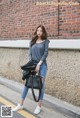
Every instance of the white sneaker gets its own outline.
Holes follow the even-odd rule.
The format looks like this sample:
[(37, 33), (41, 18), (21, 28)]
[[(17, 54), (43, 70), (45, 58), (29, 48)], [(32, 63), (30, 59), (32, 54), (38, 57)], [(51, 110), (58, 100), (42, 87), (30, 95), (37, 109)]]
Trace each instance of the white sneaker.
[(17, 111), (21, 109), (23, 109), (23, 105), (18, 104), (15, 108), (12, 109), (12, 111)]
[(37, 106), (34, 112), (35, 115), (36, 113), (36, 115), (40, 113), (41, 111), (41, 107)]

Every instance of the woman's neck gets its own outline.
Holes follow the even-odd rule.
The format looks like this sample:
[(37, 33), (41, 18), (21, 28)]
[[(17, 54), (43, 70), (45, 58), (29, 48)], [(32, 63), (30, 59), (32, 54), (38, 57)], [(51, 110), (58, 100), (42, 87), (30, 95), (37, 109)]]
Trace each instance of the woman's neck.
[(43, 39), (39, 38), (36, 40), (40, 41)]

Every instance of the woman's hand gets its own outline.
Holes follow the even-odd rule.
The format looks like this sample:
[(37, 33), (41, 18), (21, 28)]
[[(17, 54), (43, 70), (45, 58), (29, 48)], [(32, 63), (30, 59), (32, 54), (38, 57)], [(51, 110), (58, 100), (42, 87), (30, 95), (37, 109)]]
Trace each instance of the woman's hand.
[(40, 68), (41, 63), (42, 65), (42, 60), (40, 60), (37, 65), (35, 71), (38, 72)]
[(40, 66), (41, 65), (37, 64), (35, 71), (38, 72), (40, 68)]

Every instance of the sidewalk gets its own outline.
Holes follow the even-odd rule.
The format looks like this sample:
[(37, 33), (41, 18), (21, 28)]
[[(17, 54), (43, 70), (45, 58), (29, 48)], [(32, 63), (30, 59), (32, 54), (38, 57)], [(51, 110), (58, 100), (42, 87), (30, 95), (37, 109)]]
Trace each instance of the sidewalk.
[[(39, 114), (39, 118), (53, 118), (54, 115), (54, 118), (80, 118), (80, 108), (72, 105), (63, 101), (60, 100), (56, 98), (49, 95), (45, 94), (43, 108), (42, 106), (43, 110), (41, 114)], [(8, 99), (14, 103), (16, 104), (18, 103), (20, 99), (19, 99), (24, 85), (20, 83), (10, 80), (1, 76), (0, 77), (0, 92), (1, 96), (3, 96), (7, 99)], [(33, 100), (31, 91), (29, 90), (28, 94), (26, 98), (24, 107), (28, 110), (28, 111), (33, 112), (37, 104), (37, 103), (33, 101), (35, 100)], [(11, 97), (12, 96), (14, 97)]]

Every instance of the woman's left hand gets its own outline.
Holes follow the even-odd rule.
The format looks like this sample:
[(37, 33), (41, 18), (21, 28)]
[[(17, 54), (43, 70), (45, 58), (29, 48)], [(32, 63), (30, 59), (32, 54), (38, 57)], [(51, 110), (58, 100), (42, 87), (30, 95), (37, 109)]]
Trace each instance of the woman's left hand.
[(38, 72), (40, 68), (40, 65), (37, 64), (35, 71)]

